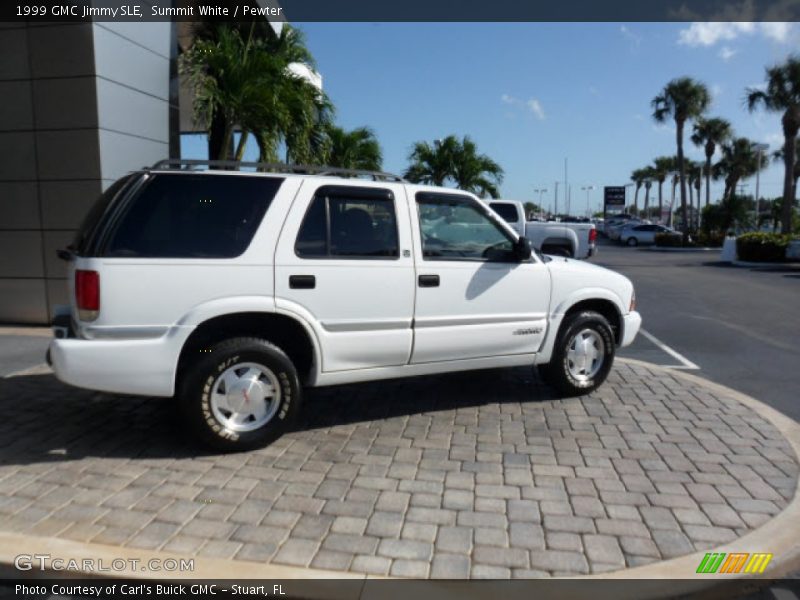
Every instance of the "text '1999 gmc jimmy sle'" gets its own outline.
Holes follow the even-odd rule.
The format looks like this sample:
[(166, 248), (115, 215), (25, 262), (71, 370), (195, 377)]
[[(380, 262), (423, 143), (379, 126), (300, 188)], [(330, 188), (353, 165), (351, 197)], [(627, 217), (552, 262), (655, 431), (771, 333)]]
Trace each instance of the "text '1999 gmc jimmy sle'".
[(284, 167), (282, 172), (241, 170), (248, 164), (222, 165), (199, 161), (165, 161), (116, 181), (92, 208), (71, 246), (59, 253), (69, 264), (70, 307), (62, 307), (54, 322), (56, 336), (47, 354), (57, 377), (68, 384), (107, 392), (177, 398), (187, 424), (203, 441), (223, 450), (261, 446), (279, 437), (300, 408), (302, 388), (466, 370), (533, 365), (564, 396), (585, 394), (604, 383), (618, 347), (631, 344), (640, 326), (632, 283), (621, 274), (583, 262), (531, 252), (531, 245), (477, 197), (459, 190), (413, 185), (388, 174)]

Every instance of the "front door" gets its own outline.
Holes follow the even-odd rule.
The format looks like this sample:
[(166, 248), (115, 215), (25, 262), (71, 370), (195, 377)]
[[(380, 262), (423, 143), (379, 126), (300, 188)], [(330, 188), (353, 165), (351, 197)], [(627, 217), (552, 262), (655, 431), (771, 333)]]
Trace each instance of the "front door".
[(315, 327), (322, 349), (322, 372), (328, 372), (407, 364), (411, 353), (414, 298), (414, 271), (407, 204), (403, 185), (385, 183), (379, 188), (367, 185), (320, 185), (312, 180), (305, 180), (284, 224), (275, 259), (276, 306), (302, 316)]
[(520, 262), (514, 258), (512, 250), (514, 237), (481, 202), (465, 194), (434, 193), (420, 190), (409, 200), (415, 205), (419, 226), (413, 226), (417, 259), (417, 288), (414, 321), (414, 348), (411, 361), (417, 363), (499, 356), (537, 352), (545, 336), (550, 293), (550, 276), (547, 267), (535, 258)]

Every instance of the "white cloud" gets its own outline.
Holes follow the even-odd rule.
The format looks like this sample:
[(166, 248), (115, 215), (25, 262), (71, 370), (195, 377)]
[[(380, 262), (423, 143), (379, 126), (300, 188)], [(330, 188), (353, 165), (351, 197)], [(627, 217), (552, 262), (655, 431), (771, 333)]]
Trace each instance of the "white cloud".
[(694, 22), (687, 28), (680, 30), (677, 43), (694, 47), (701, 46), (712, 46), (720, 42), (735, 40), (741, 36), (759, 34), (770, 40), (780, 43), (787, 43), (794, 27), (792, 23), (782, 22)]
[(501, 97), (501, 101), (505, 104), (521, 109), (528, 109), (538, 120), (545, 120), (546, 116), (541, 102), (537, 99), (532, 97), (525, 101), (508, 94), (503, 94)]
[(537, 119), (542, 120), (546, 119), (545, 115), (544, 110), (539, 100), (535, 98), (530, 98), (526, 104), (530, 111), (535, 115)]
[(718, 84), (713, 84), (711, 87), (711, 94), (713, 98), (715, 100), (721, 96), (723, 92), (723, 88), (722, 85)]
[(641, 43), (642, 39), (641, 35), (637, 34), (625, 25), (620, 25), (620, 31), (623, 36), (630, 41), (633, 45), (638, 47)]
[(718, 55), (722, 60), (726, 62), (730, 60), (734, 56), (739, 52), (727, 46), (723, 46), (719, 51)]

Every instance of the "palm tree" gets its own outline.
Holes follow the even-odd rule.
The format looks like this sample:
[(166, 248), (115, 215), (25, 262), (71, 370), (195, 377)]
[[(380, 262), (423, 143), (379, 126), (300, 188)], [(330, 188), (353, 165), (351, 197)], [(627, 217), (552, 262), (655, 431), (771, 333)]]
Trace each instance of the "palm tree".
[(416, 142), (409, 156), (410, 165), (404, 175), (409, 181), (443, 186), (448, 180), (461, 189), (483, 196), (499, 197), (498, 187), (503, 177), (503, 169), (487, 155), (478, 153), (477, 146), (468, 136), (460, 140), (453, 134), (441, 140), (436, 140), (433, 145), (426, 142)]
[(380, 171), (382, 167), (382, 151), (373, 131), (365, 126), (348, 131), (336, 126), (331, 126), (328, 131), (330, 142), (329, 154), (326, 162), (331, 166), (342, 168)]
[(234, 130), (240, 127), (242, 134), (233, 157), (241, 160), (250, 133), (254, 134), (260, 150), (260, 160), (277, 160), (277, 147), (282, 140), (286, 145), (288, 155), (308, 160), (322, 157), (325, 138), (322, 134), (331, 121), (332, 106), (326, 95), (304, 78), (291, 70), (290, 65), (300, 62), (313, 66), (313, 62), (300, 33), (291, 27), (284, 27), (279, 35), (264, 32), (253, 25), (248, 28), (224, 23), (205, 27), (208, 37), (198, 37), (180, 58), (180, 68), (193, 88), (195, 118), (209, 129), (209, 158), (224, 160), (230, 158)]
[(800, 56), (791, 56), (784, 63), (766, 69), (767, 86), (765, 90), (748, 88), (747, 93), (747, 106), (751, 112), (761, 105), (769, 112), (782, 112), (782, 125), (784, 137), (783, 157), (785, 170), (783, 198), (782, 233), (786, 234), (791, 233), (794, 195), (793, 190), (793, 175), (797, 157), (797, 139), (800, 128)]
[(638, 213), (638, 194), (644, 182), (647, 177), (646, 169), (635, 169), (631, 174), (630, 179), (635, 183), (634, 204), (634, 214)]
[[(715, 179), (723, 179), (725, 184), (723, 199), (730, 200), (735, 194), (737, 186), (740, 180), (756, 174), (759, 169), (759, 157), (753, 146), (753, 142), (747, 138), (741, 137), (721, 146), (722, 156), (713, 168)], [(761, 170), (767, 166), (762, 163)]]
[(697, 120), (694, 124), (694, 129), (691, 139), (692, 143), (696, 145), (704, 148), (706, 160), (705, 164), (706, 192), (706, 197), (705, 206), (708, 206), (710, 202), (710, 185), (712, 165), (712, 158), (716, 150), (717, 146), (729, 140), (733, 136), (733, 131), (731, 125), (727, 120), (720, 118), (703, 118)]
[[(687, 175), (690, 187), (690, 203), (692, 207), (693, 215), (693, 224), (695, 228), (699, 228), (701, 200), (701, 192), (703, 177), (703, 173), (705, 167), (703, 163), (691, 161), (687, 167)], [(694, 188), (695, 196), (697, 200), (697, 205), (695, 209), (694, 203), (691, 199), (692, 195), (691, 188)]]
[(657, 179), (655, 170), (652, 166), (648, 166), (641, 169), (644, 178), (643, 182), (645, 187), (644, 216), (645, 219), (650, 219), (649, 198), (650, 191), (653, 181)]
[[(792, 193), (791, 198), (796, 201), (797, 195), (797, 187), (798, 179), (800, 179), (800, 137), (795, 142), (795, 151), (796, 155), (793, 172), (792, 173), (793, 182), (792, 187)], [(773, 154), (773, 159), (777, 162), (784, 162), (784, 149), (778, 149)]]
[(500, 194), (498, 187), (502, 182), (504, 172), (500, 165), (487, 155), (479, 153), (476, 144), (466, 135), (460, 144), (459, 151), (455, 154), (454, 169), (452, 176), (458, 188), (475, 194), (481, 197), (499, 198)]
[(661, 156), (654, 159), (653, 164), (653, 175), (658, 184), (658, 192), (659, 220), (663, 212), (663, 201), (662, 190), (663, 184), (666, 180), (667, 176), (676, 169), (676, 161), (674, 157)]
[(676, 127), (677, 158), (680, 181), (680, 188), (682, 223), (684, 242), (688, 240), (688, 217), (686, 207), (686, 177), (684, 159), (683, 140), (685, 123), (689, 120), (697, 119), (703, 114), (710, 104), (710, 93), (705, 85), (688, 77), (671, 80), (664, 88), (661, 93), (652, 99), (653, 117), (660, 124), (673, 117)]
[(411, 164), (403, 176), (411, 182), (429, 184), (437, 186), (444, 186), (446, 179), (453, 175), (455, 156), (458, 150), (458, 139), (452, 135), (442, 140), (435, 140), (433, 145), (426, 142), (418, 142), (414, 144), (412, 151), (408, 157)]

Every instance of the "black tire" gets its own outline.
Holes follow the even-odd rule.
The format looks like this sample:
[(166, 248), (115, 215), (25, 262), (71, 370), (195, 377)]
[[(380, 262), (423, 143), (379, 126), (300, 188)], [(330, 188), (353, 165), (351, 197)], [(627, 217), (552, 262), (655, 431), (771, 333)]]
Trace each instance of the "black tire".
[(627, 241), (627, 245), (633, 247), (638, 246), (638, 239), (634, 237), (630, 237)]
[[(571, 397), (590, 393), (604, 382), (612, 366), (615, 353), (615, 342), (613, 332), (606, 318), (599, 313), (592, 311), (584, 311), (567, 316), (558, 333), (550, 363), (538, 367), (544, 381), (549, 384), (563, 397)], [(573, 374), (568, 357), (569, 348), (576, 336), (586, 331), (586, 329), (596, 333), (598, 343), (602, 344), (603, 355), (601, 364), (597, 365), (596, 371), (590, 374), (585, 373), (579, 378)]]
[[(267, 445), (282, 435), (294, 420), (299, 412), (302, 398), (301, 388), (296, 370), (291, 360), (280, 348), (263, 339), (239, 337), (223, 341), (187, 369), (180, 385), (179, 401), (181, 412), (191, 431), (201, 442), (217, 450), (234, 451), (250, 449)], [(250, 363), (265, 368), (278, 384), (267, 389), (279, 389), (277, 404), (266, 413), (275, 413), (264, 424), (248, 431), (236, 431), (220, 419), (219, 415), (226, 416), (217, 409), (216, 415), (211, 401), (212, 391), (221, 375), (236, 365)], [(270, 383), (266, 375), (262, 375), (259, 381)], [(256, 426), (252, 422), (244, 426)]]

